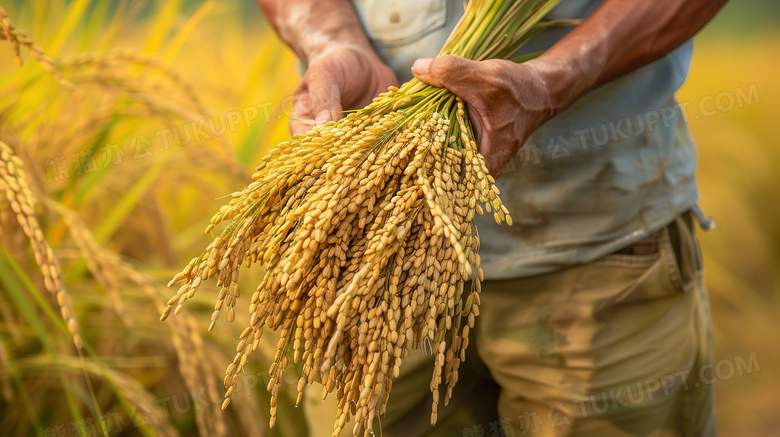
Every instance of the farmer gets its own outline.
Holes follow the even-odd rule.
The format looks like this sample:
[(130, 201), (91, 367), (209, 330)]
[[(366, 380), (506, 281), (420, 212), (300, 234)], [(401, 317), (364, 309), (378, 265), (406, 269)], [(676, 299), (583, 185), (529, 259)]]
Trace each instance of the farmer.
[[(489, 216), (478, 222), (484, 278), (480, 316), (449, 407), (439, 409), (437, 426), (431, 427), (429, 382), (433, 358), (423, 352), (410, 354), (394, 383), (386, 415), (374, 423), (375, 435), (387, 436), (712, 436), (716, 434), (710, 386), (698, 378), (711, 359), (712, 345), (709, 310), (693, 223), (706, 224), (696, 205), (695, 148), (674, 93), (685, 80), (692, 52), (691, 37), (715, 15), (725, 0), (563, 0), (546, 18), (584, 18), (578, 27), (551, 27), (536, 35), (521, 53), (546, 50), (539, 58), (519, 64), (503, 60), (472, 61), (454, 56), (435, 57), (463, 12), (462, 0), (257, 0), (267, 19), (308, 68), (296, 90), (290, 127), (293, 134), (341, 117), (341, 110), (362, 107), (387, 88), (415, 77), (433, 86), (444, 87), (465, 100), (483, 153), (515, 223), (512, 227), (496, 225)], [(331, 402), (320, 403), (320, 392), (313, 386), (304, 406), (312, 436), (330, 436), (336, 408)]]

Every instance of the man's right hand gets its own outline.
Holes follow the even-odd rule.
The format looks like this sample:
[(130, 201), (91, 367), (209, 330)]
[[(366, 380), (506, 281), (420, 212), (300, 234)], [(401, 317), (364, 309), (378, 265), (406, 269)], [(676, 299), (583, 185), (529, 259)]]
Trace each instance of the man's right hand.
[(372, 99), (392, 85), (397, 85), (397, 79), (391, 69), (385, 65), (374, 51), (361, 45), (345, 43), (334, 43), (329, 45), (321, 52), (311, 58), (306, 73), (294, 93), (293, 107), (289, 125), (292, 135), (307, 132), (315, 126), (341, 118), (343, 109), (360, 109), (370, 103)]

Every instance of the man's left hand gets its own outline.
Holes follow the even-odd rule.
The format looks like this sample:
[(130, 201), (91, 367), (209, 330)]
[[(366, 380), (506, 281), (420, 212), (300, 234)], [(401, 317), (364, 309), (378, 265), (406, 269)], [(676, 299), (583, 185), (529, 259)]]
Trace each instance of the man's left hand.
[(519, 149), (534, 131), (562, 109), (554, 97), (548, 82), (548, 70), (544, 63), (530, 61), (520, 64), (504, 60), (473, 61), (453, 55), (445, 55), (432, 59), (418, 59), (411, 69), (416, 78), (432, 86), (445, 88), (465, 101), (478, 143), (479, 150), (485, 158), (488, 169), (494, 177), (500, 175), (508, 166)]

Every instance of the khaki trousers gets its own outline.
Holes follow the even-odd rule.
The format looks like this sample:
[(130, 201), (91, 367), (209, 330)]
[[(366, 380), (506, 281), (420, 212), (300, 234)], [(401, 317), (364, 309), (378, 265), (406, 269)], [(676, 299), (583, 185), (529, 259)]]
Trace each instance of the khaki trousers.
[[(373, 430), (376, 437), (459, 436), (469, 437), (494, 436), (586, 436), (607, 437), (716, 436), (711, 386), (698, 377), (711, 360), (712, 340), (708, 302), (702, 278), (701, 259), (690, 218), (686, 213), (657, 233), (658, 247), (654, 253), (635, 255), (616, 253), (595, 262), (540, 276), (483, 283), (480, 309), (466, 362), (461, 365), (460, 377), (448, 407), (439, 406), (437, 426), (430, 426), (431, 395), (429, 387), (434, 358), (421, 352), (412, 353), (405, 362), (390, 394), (386, 416), (376, 419)], [(311, 437), (331, 436), (335, 416), (335, 399), (322, 402), (319, 385), (307, 386), (304, 405)], [(349, 435), (353, 426), (347, 425), (341, 435)]]

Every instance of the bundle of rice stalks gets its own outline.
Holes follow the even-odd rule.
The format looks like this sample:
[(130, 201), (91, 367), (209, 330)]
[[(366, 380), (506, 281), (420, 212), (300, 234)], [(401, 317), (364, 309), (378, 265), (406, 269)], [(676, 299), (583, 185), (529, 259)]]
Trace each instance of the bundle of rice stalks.
[[(445, 89), (432, 88), (415, 80), (378, 96), (370, 105), (278, 145), (257, 167), (253, 183), (240, 192), (212, 218), (207, 233), (223, 221), (231, 224), (168, 285), (183, 283), (166, 307), (161, 319), (180, 312), (204, 280), (217, 275), (220, 291), (211, 320), (211, 330), (224, 310), (232, 323), (240, 290), (237, 282), (241, 265), (264, 264), (267, 272), (248, 305), (252, 320), (239, 339), (236, 357), (225, 373), (226, 407), (250, 354), (257, 349), (264, 329), (280, 330), (281, 337), (270, 372), (271, 426), (275, 425), (276, 399), (282, 375), (291, 363), (303, 363), (303, 375), (298, 384), (298, 401), (305, 384), (322, 383), (323, 399), (334, 391), (339, 403), (333, 436), (338, 435), (352, 416), (355, 420), (353, 435), (370, 435), (374, 418), (385, 411), (393, 379), (398, 376), (400, 364), (409, 351), (428, 345), (436, 357), (430, 386), (433, 396), (431, 423), (437, 422), (437, 405), (442, 395), (447, 405), (469, 342), (469, 334), (479, 313), (481, 271), (474, 214), (492, 213), (497, 223), (513, 223), (477, 147), (465, 104)], [(539, 22), (557, 4), (558, 0), (473, 0), (440, 54), (456, 54), (471, 59), (508, 58), (533, 34), (552, 22)], [(463, 300), (464, 285), (474, 272), (476, 276)]]

